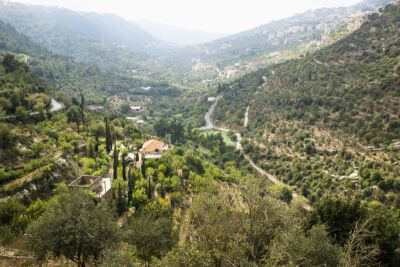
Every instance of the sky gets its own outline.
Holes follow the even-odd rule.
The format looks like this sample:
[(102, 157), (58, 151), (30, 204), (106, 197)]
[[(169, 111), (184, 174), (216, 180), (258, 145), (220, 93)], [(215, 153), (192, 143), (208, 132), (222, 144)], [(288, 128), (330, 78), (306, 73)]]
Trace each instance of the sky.
[(59, 6), (78, 11), (86, 11), (102, 13), (112, 13), (120, 16), (128, 20), (145, 20), (167, 24), (190, 30), (200, 30), (214, 33), (229, 34), (234, 33), (253, 28), (271, 21), (291, 16), (297, 13), (303, 12), (307, 10), (324, 7), (345, 6), (354, 4), (362, 0), (12, 0), (12, 2), (18, 2), (32, 4)]

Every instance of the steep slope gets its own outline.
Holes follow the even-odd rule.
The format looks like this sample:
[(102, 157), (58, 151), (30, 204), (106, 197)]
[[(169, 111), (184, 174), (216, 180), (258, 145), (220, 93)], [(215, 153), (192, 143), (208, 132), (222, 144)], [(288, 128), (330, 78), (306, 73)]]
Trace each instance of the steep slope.
[[(400, 107), (400, 8), (398, 3), (381, 8), (381, 14), (371, 14), (365, 24), (354, 33), (332, 45), (306, 57), (281, 64), (249, 74), (233, 83), (221, 87), (219, 91), (225, 95), (216, 110), (216, 119), (222, 124), (241, 128), (247, 140), (243, 142), (246, 151), (251, 154), (258, 164), (283, 180), (301, 189), (301, 193), (312, 200), (326, 192), (339, 192), (345, 194), (357, 194), (377, 200), (390, 202), (395, 200), (390, 195), (398, 192), (400, 181), (399, 155), (400, 123), (399, 113)], [(242, 129), (246, 108), (249, 107), (248, 128)]]
[[(358, 136), (366, 141), (379, 145), (400, 137), (398, 133), (392, 131), (396, 123), (397, 117), (399, 90), (399, 47), (400, 43), (397, 17), (398, 9), (397, 5), (389, 7), (382, 15), (370, 15), (370, 21), (362, 26), (360, 30), (330, 46), (304, 58), (259, 71), (244, 77), (235, 84), (233, 90), (227, 90), (226, 101), (230, 99), (238, 101), (234, 94), (238, 94), (252, 104), (253, 112), (262, 108), (263, 114), (280, 113), (282, 118), (300, 120), (313, 124), (322, 123), (333, 128), (340, 128)], [(379, 115), (379, 119), (372, 120)]]
[(174, 44), (181, 46), (196, 45), (213, 41), (223, 37), (223, 35), (221, 34), (212, 33), (201, 31), (187, 30), (165, 24), (143, 20), (140, 20), (135, 22), (148, 32), (153, 36), (161, 40)]
[(362, 21), (364, 12), (373, 10), (391, 1), (389, 0), (368, 0), (354, 6), (345, 8), (328, 8), (309, 11), (289, 18), (271, 22), (253, 29), (220, 39), (210, 43), (195, 46), (182, 49), (177, 53), (173, 59), (177, 61), (179, 65), (187, 70), (194, 69), (204, 69), (217, 66), (220, 73), (229, 78), (233, 72), (252, 70), (273, 63), (300, 56), (308, 51), (314, 51), (340, 38), (344, 35), (358, 28)]
[(9, 24), (4, 23), (0, 20), (0, 52), (7, 53), (11, 52), (19, 59), (27, 63), (37, 75), (41, 77), (50, 85), (61, 93), (68, 95), (77, 95), (82, 91), (85, 95), (90, 103), (104, 104), (108, 96), (132, 90), (138, 90), (142, 87), (146, 87), (150, 86), (155, 87), (164, 87), (163, 82), (155, 81), (149, 78), (143, 79), (140, 72), (134, 78), (132, 75), (124, 73), (123, 75), (105, 70), (101, 70), (97, 65), (79, 62), (70, 57), (57, 55), (41, 47), (25, 36), (19, 33)]
[(157, 41), (157, 40), (141, 28), (126, 21), (119, 17), (109, 14), (84, 13), (76, 12), (66, 9), (53, 7), (35, 6), (12, 3), (6, 3), (0, 10), (0, 15), (1, 19), (12, 24), (18, 30), (46, 48), (60, 54), (70, 55), (72, 49), (78, 45), (84, 46), (91, 41), (95, 41), (99, 43), (114, 44), (128, 47), (140, 50), (144, 50), (147, 45)]
[(156, 61), (151, 59), (145, 52), (156, 52), (163, 49), (161, 43), (141, 28), (116, 16), (107, 14), (83, 13), (53, 7), (35, 6), (13, 3), (6, 3), (0, 7), (0, 18), (15, 27), (17, 31), (25, 35), (44, 48), (60, 55), (72, 57), (77, 61), (96, 65), (103, 70), (117, 72), (124, 72), (133, 70), (146, 75), (157, 73), (160, 77), (162, 68)]
[(45, 112), (50, 106), (50, 100), (46, 94), (46, 90), (43, 86), (38, 78), (32, 73), (30, 71), (28, 66), (18, 60), (15, 56), (9, 54), (4, 56), (0, 56), (1, 63), (0, 70), (0, 116), (3, 117), (11, 114), (15, 114), (25, 120), (29, 112)]

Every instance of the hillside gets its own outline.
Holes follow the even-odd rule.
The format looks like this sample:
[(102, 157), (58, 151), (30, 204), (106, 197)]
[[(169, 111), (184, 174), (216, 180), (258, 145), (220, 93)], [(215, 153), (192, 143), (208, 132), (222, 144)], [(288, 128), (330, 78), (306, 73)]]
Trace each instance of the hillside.
[[(399, 242), (399, 231), (397, 225), (400, 213), (373, 202), (360, 203), (356, 201), (330, 197), (321, 198), (309, 212), (303, 210), (288, 188), (269, 184), (265, 179), (254, 175), (245, 157), (230, 144), (219, 133), (201, 133), (172, 120), (159, 121), (154, 131), (165, 138), (151, 136), (147, 130), (123, 118), (102, 116), (87, 112), (84, 97), (79, 101), (74, 99), (66, 105), (66, 111), (42, 114), (38, 117), (14, 118), (0, 123), (0, 239), (1, 245), (0, 264), (7, 266), (33, 266), (43, 264), (70, 266), (72, 261), (77, 266), (95, 265), (106, 266), (173, 266), (183, 265), (188, 266), (229, 266), (232, 261), (244, 266), (260, 265), (283, 266), (294, 263), (299, 266), (355, 266), (373, 264), (395, 267), (399, 260), (397, 249)], [(35, 77), (23, 62), (11, 71), (3, 57), (0, 69), (0, 94), (7, 92), (10, 83), (15, 91), (27, 92), (28, 99), (40, 82), (39, 78), (29, 83), (29, 77)], [(139, 150), (151, 138), (171, 141), (169, 149), (162, 151), (159, 159), (149, 158)], [(72, 187), (70, 183), (82, 175), (88, 175), (90, 186), (81, 180), (80, 187)], [(353, 240), (358, 241), (357, 246), (351, 244)], [(96, 183), (99, 178), (105, 185)], [(110, 180), (109, 188), (104, 180)], [(25, 87), (33, 90), (22, 91)]]
[(296, 58), (306, 53), (315, 51), (339, 39), (358, 28), (362, 21), (365, 13), (390, 2), (390, 0), (365, 1), (353, 6), (344, 8), (328, 8), (313, 10), (284, 19), (271, 22), (253, 29), (233, 35), (205, 44), (184, 48), (178, 51), (170, 61), (179, 63), (179, 66), (187, 71), (201, 71), (213, 69), (216, 74), (224, 78), (229, 78), (238, 73), (245, 73), (267, 65), (284, 61), (288, 59)]
[(396, 205), (392, 196), (399, 190), (397, 177), (400, 173), (398, 152), (400, 135), (399, 126), (400, 69), (399, 30), (400, 7), (397, 3), (381, 9), (381, 14), (371, 14), (359, 30), (330, 46), (300, 59), (287, 62), (247, 75), (233, 83), (224, 86), (219, 90), (225, 95), (217, 110), (216, 119), (225, 125), (242, 127), (246, 108), (249, 108), (249, 124), (243, 132), (247, 138), (244, 142), (245, 148), (263, 168), (275, 174), (289, 184), (297, 186), (300, 192), (311, 200), (318, 198), (325, 192), (339, 192), (343, 194), (355, 194)]
[(5, 3), (0, 10), (0, 15), (1, 19), (13, 25), (16, 29), (44, 47), (59, 54), (70, 55), (73, 53), (77, 46), (84, 47), (88, 42), (93, 41), (98, 43), (113, 44), (120, 46), (125, 46), (139, 50), (145, 50), (146, 46), (158, 41), (138, 26), (124, 20), (117, 16), (109, 14), (104, 14), (77, 12), (62, 8), (27, 5), (15, 3)]
[(59, 93), (66, 94), (79, 95), (79, 92), (83, 92), (87, 97), (90, 103), (104, 104), (108, 96), (131, 90), (140, 90), (141, 87), (166, 87), (163, 83), (152, 79), (148, 77), (144, 78), (139, 72), (135, 77), (125, 74), (121, 75), (105, 70), (102, 71), (97, 65), (79, 62), (70, 57), (58, 55), (43, 48), (27, 37), (19, 33), (9, 24), (4, 23), (0, 20), (0, 52), (6, 53), (9, 52), (13, 53), (19, 58), (28, 64), (36, 74), (43, 78), (48, 84), (57, 89)]
[(0, 13), (1, 20), (12, 25), (17, 31), (26, 36), (43, 48), (57, 54), (74, 58), (76, 61), (95, 65), (104, 71), (120, 72), (135, 71), (143, 74), (160, 76), (165, 70), (162, 65), (145, 53), (159, 53), (164, 49), (162, 44), (141, 28), (114, 15), (76, 12), (66, 9), (51, 7), (28, 5), (7, 2), (1, 6)]

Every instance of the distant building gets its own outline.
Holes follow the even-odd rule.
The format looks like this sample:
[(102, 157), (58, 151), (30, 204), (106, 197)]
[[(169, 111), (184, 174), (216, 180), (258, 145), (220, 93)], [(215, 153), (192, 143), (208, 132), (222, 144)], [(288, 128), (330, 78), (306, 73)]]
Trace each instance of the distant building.
[(69, 186), (71, 188), (86, 190), (88, 190), (94, 192), (98, 198), (102, 198), (110, 191), (111, 187), (111, 178), (103, 178), (99, 176), (92, 176), (84, 175), (73, 181)]
[(142, 125), (146, 122), (145, 121), (135, 117), (126, 117), (126, 119), (133, 122), (138, 125)]
[(104, 106), (93, 105), (89, 105), (88, 108), (90, 111), (94, 111), (94, 112), (103, 110), (104, 108)]
[(168, 145), (167, 145), (160, 141), (153, 139), (151, 139), (143, 144), (142, 148), (140, 151), (144, 158), (147, 159), (157, 159), (161, 158), (162, 154), (166, 151), (168, 150)]
[(141, 111), (141, 107), (139, 106), (131, 106), (130, 108), (132, 111), (139, 112)]

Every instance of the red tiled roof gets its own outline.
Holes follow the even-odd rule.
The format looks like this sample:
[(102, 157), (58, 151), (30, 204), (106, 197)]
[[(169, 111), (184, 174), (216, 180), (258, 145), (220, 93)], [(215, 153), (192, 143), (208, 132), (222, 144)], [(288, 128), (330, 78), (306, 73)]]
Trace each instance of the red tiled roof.
[(143, 146), (141, 150), (144, 153), (150, 153), (158, 151), (161, 152), (164, 150), (164, 143), (160, 141), (153, 139), (151, 139), (143, 144)]

